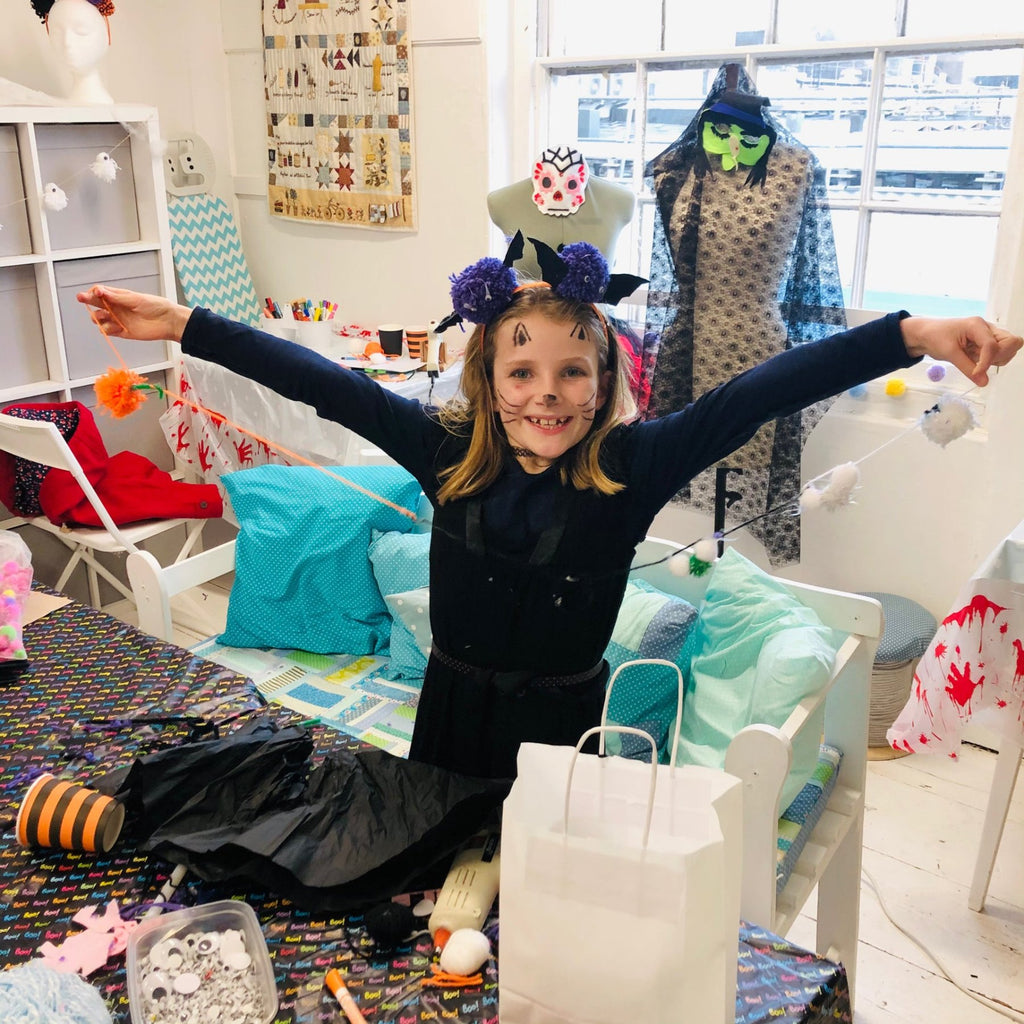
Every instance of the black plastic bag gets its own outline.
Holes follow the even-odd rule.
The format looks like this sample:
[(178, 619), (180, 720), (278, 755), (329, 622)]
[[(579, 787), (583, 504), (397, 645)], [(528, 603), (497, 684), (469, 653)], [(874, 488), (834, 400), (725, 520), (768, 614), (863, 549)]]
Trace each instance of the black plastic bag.
[(225, 737), (189, 743), (136, 759), (116, 793), (126, 804), (129, 831), (139, 839), (139, 848), (186, 867), (210, 883), (245, 879), (311, 910), (348, 911), (384, 900), (402, 892), (440, 886), (454, 852), (482, 825), (493, 818), (512, 781), (476, 779), (372, 749), (330, 752), (316, 767), (309, 764), (313, 743), (305, 728), (280, 728), (262, 718)]

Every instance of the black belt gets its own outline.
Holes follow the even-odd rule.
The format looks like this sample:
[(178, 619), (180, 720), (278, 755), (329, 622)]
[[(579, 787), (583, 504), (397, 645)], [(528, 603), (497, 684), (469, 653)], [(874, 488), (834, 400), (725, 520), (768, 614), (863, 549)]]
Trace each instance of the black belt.
[(603, 659), (587, 670), (569, 675), (540, 675), (528, 670), (509, 672), (502, 672), (471, 665), (445, 653), (435, 646), (431, 646), (431, 655), (443, 665), (484, 684), (490, 684), (505, 695), (520, 694), (528, 689), (537, 688), (559, 689), (587, 682), (593, 679), (603, 670), (605, 663)]

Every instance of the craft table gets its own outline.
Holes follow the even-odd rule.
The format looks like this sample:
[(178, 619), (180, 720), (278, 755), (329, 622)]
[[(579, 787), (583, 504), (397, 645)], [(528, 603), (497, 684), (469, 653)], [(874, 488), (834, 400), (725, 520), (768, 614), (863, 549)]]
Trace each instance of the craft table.
[[(80, 930), (71, 918), (88, 905), (100, 911), (111, 899), (124, 906), (153, 899), (168, 878), (171, 866), (137, 852), (125, 836), (107, 856), (25, 848), (16, 844), (14, 828), (18, 805), (33, 776), (43, 770), (84, 783), (147, 752), (187, 739), (197, 720), (218, 722), (224, 732), (253, 712), (279, 714), (282, 725), (295, 720), (288, 709), (266, 706), (252, 682), (176, 646), (159, 641), (93, 608), (71, 602), (24, 627), (30, 669), (14, 684), (0, 689), (0, 920), (0, 965), (26, 963), (44, 941), (58, 943)], [(274, 964), (279, 1001), (275, 1024), (325, 1024), (344, 1020), (338, 1006), (322, 983), (328, 968), (342, 965), (351, 990), (373, 1024), (412, 1024), (449, 1019), (469, 1024), (497, 1022), (497, 965), (492, 957), (482, 986), (460, 990), (423, 990), (418, 981), (429, 969), (432, 942), (425, 935), (384, 953), (376, 951), (357, 914), (330, 918), (314, 915), (271, 893), (229, 889), (186, 880), (173, 899), (190, 905), (226, 898), (242, 898), (256, 910)], [(845, 970), (762, 930), (744, 925), (740, 934), (738, 1024), (810, 1024), (851, 1020)], [(123, 959), (88, 979), (102, 992), (116, 1024), (130, 1021)], [(316, 728), (314, 757), (357, 741), (331, 729)], [(144, 717), (167, 719), (161, 723), (140, 723)]]

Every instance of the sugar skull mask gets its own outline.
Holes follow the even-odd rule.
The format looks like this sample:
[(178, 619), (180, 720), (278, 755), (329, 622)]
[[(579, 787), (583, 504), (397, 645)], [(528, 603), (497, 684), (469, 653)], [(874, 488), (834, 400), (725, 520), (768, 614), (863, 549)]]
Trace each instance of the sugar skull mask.
[(533, 174), (533, 201), (543, 214), (555, 216), (566, 216), (572, 214), (583, 204), (589, 172), (581, 153), (573, 147), (546, 148), (535, 163)]

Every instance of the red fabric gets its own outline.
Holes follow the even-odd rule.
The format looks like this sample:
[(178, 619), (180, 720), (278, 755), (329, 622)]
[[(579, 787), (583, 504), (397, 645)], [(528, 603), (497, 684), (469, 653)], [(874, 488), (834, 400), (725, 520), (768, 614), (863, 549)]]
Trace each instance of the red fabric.
[[(128, 451), (108, 455), (91, 411), (80, 403), (19, 404), (16, 408), (27, 418), (47, 419), (46, 411), (58, 408), (77, 407), (80, 425), (67, 443), (114, 522), (120, 525), (151, 519), (178, 518), (217, 518), (223, 516), (223, 501), (219, 490), (215, 484), (196, 484), (173, 480), (170, 475), (139, 454)], [(70, 524), (96, 526), (103, 525), (70, 472), (51, 468), (46, 474), (39, 491), (39, 500), (45, 516), (56, 525)], [(0, 501), (15, 514), (25, 514), (13, 507), (15, 458), (6, 452), (0, 452)]]

